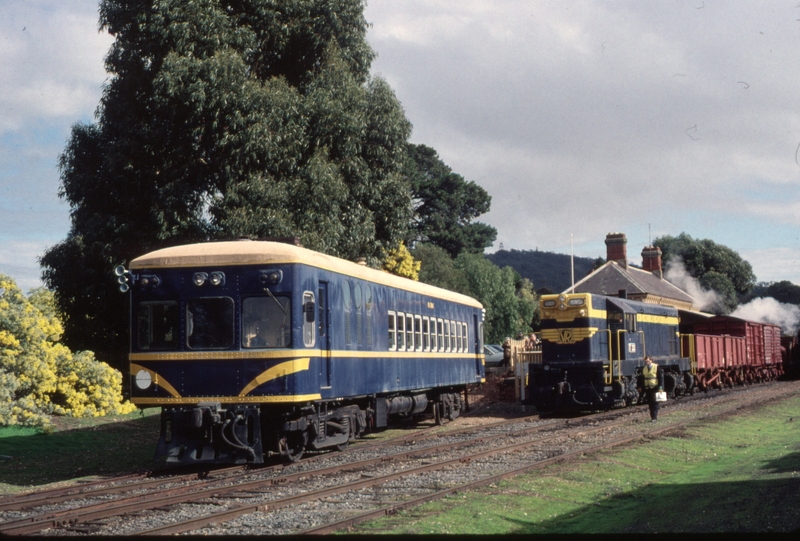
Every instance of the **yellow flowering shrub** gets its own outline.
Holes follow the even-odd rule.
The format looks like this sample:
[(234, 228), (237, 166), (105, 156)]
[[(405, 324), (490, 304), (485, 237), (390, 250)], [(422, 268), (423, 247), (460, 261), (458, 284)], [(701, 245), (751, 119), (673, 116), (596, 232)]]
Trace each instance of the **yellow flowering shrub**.
[(404, 243), (400, 243), (398, 247), (389, 251), (384, 260), (383, 269), (393, 274), (411, 279), (417, 281), (419, 280), (419, 273), (421, 266), (421, 262), (415, 260), (407, 248)]
[(59, 341), (63, 332), (63, 327), (57, 313), (52, 293), (44, 288), (34, 289), (26, 299), (11, 277), (0, 274), (0, 426), (17, 424), (22, 425), (41, 426), (49, 424), (49, 415), (88, 416), (127, 413), (135, 409), (134, 405), (123, 401), (121, 392), (122, 376), (118, 371), (97, 360), (91, 351), (73, 353)]

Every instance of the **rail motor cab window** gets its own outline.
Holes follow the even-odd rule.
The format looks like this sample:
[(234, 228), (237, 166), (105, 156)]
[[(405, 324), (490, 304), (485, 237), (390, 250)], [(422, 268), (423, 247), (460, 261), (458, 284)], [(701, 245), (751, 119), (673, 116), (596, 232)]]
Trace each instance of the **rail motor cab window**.
[(174, 301), (149, 301), (139, 303), (137, 315), (137, 345), (140, 350), (177, 350), (178, 342), (179, 316), (178, 302)]
[(234, 300), (227, 297), (207, 297), (188, 300), (186, 310), (187, 342), (189, 349), (230, 349), (234, 343)]
[(291, 301), (288, 297), (280, 296), (273, 297), (255, 297), (245, 298), (242, 303), (242, 348), (278, 348), (289, 347), (291, 340)]

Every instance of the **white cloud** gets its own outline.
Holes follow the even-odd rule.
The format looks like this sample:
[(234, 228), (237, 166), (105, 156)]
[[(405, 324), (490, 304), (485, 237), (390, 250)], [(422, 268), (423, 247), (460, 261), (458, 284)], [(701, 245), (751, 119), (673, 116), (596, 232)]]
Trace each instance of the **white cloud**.
[[(780, 2), (704, 3), (699, 10), (697, 2), (529, 2), (521, 1), (452, 3), (419, 1), (369, 3), (365, 16), (375, 24), (368, 36), (379, 55), (373, 66), (393, 84), (414, 126), (413, 141), (434, 147), (453, 170), (484, 186), (492, 196), (492, 212), (480, 219), (495, 226), (506, 248), (568, 250), (570, 233), (575, 234), (577, 254), (591, 256), (604, 254), (602, 241), (607, 231), (626, 231), (630, 241), (647, 241), (648, 224), (661, 234), (689, 233), (696, 238), (708, 238), (739, 251), (780, 247), (793, 230), (800, 236), (800, 190), (794, 190), (800, 171), (794, 155), (800, 140), (800, 110), (796, 105), (796, 89), (800, 84), (799, 8)], [(800, 281), (800, 270), (785, 268), (785, 278)], [(776, 268), (771, 262), (750, 261), (758, 269)]]
[(33, 119), (67, 119), (74, 122), (94, 111), (101, 94), (102, 84), (106, 77), (102, 60), (114, 39), (106, 33), (98, 33), (97, 1), (82, 0), (78, 2), (13, 2), (0, 8), (0, 102), (0, 133), (22, 129)]

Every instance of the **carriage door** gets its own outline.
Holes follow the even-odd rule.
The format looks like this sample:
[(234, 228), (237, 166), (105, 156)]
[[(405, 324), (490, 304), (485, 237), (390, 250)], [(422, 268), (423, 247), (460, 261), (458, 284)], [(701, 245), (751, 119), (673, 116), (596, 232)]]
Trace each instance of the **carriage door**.
[(485, 375), (483, 364), (481, 360), (481, 355), (483, 352), (483, 323), (479, 319), (479, 315), (474, 313), (473, 320), (473, 327), (475, 331), (475, 345), (474, 343), (476, 362), (476, 375), (481, 378)]
[(318, 298), (317, 302), (318, 308), (317, 320), (318, 324), (318, 344), (320, 349), (321, 363), (320, 384), (322, 389), (327, 389), (331, 387), (331, 353), (330, 330), (330, 313), (328, 299), (328, 282), (319, 282)]

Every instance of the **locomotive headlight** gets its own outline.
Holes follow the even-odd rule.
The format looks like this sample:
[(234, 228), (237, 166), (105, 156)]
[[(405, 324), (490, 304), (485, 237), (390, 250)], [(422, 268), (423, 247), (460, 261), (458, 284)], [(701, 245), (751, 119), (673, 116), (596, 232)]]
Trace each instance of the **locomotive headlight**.
[(140, 370), (135, 377), (135, 383), (138, 388), (144, 390), (150, 387), (152, 383), (152, 378), (150, 374), (147, 370)]
[(549, 371), (550, 368), (549, 365), (543, 365), (543, 370), (548, 371)]
[(208, 274), (204, 272), (198, 272), (194, 274), (192, 279), (194, 284), (199, 287), (203, 285), (204, 285), (208, 278)]
[(263, 285), (266, 287), (273, 285), (276, 285), (282, 281), (283, 275), (282, 270), (277, 269), (275, 270), (263, 270), (259, 272), (259, 278)]
[(210, 281), (213, 286), (225, 285), (225, 273), (218, 271), (216, 271), (211, 273), (210, 277)]
[(140, 286), (144, 289), (151, 288), (155, 288), (159, 286), (162, 280), (156, 275), (140, 275), (139, 282)]

